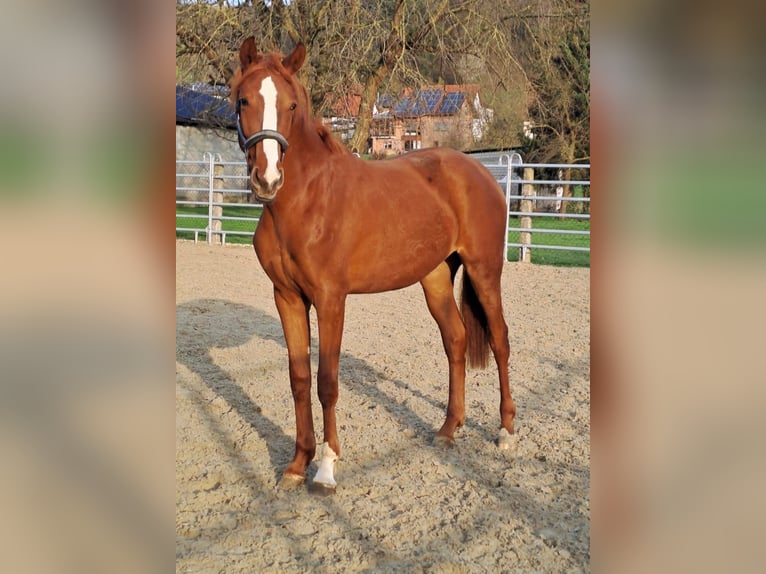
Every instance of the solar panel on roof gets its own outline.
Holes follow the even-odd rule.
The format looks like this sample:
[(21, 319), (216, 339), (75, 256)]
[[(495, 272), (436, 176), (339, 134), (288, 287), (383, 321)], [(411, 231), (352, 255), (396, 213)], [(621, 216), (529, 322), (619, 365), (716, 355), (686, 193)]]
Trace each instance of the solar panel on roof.
[(396, 97), (391, 94), (383, 93), (385, 94), (380, 94), (379, 99), (379, 103), (381, 107), (385, 108), (389, 108), (393, 107), (396, 103)]
[(457, 112), (463, 104), (465, 97), (465, 92), (451, 92), (446, 94), (444, 99), (438, 109), (438, 113), (447, 114), (453, 114)]
[(410, 114), (414, 116), (420, 116), (434, 113), (442, 94), (442, 90), (429, 89), (419, 90), (416, 96)]
[(440, 114), (450, 115), (458, 112), (467, 97), (465, 91), (455, 92), (447, 92), (440, 88), (429, 88), (420, 90), (413, 96), (404, 97), (395, 104), (394, 111), (394, 115), (402, 117), (415, 117)]
[(412, 103), (412, 99), (408, 97), (404, 97), (406, 98), (402, 98), (396, 106), (394, 111), (396, 115), (403, 115), (407, 114)]
[(423, 101), (419, 93), (415, 99), (414, 104), (411, 109), (410, 112), (411, 115), (419, 116), (425, 114), (425, 106)]
[(431, 114), (435, 113), (439, 102), (441, 99), (444, 92), (440, 89), (425, 89), (420, 91), (419, 103), (420, 103), (418, 115)]

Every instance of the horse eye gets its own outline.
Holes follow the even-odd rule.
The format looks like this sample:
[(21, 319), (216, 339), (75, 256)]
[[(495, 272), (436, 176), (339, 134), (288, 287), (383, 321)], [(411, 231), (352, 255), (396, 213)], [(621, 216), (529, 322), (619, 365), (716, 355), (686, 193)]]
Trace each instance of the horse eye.
[(240, 106), (244, 106), (248, 105), (248, 100), (245, 98), (240, 98), (238, 101), (238, 102)]
[(292, 103), (292, 104), (289, 109), (291, 111), (295, 110), (297, 106), (297, 103)]

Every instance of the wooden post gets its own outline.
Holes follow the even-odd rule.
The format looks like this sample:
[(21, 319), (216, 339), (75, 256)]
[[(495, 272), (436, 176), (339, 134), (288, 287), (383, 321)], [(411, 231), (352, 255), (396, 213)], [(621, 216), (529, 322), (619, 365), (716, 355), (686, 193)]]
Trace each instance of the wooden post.
[[(214, 244), (222, 244), (222, 234), (220, 233), (222, 228), (222, 222), (220, 218), (222, 215), (222, 206), (213, 204), (212, 209), (211, 233)], [(220, 164), (214, 164), (213, 197), (213, 203), (223, 203), (223, 192), (218, 190), (222, 190), (224, 184), (223, 180), (224, 166)]]
[[(558, 211), (563, 217), (557, 218), (561, 221), (567, 219), (563, 215), (570, 212), (574, 206), (570, 207), (568, 204), (572, 202), (566, 201), (562, 201), (561, 209)], [(558, 170), (558, 179), (565, 181), (571, 181), (571, 168), (566, 168), (566, 171)], [(571, 185), (567, 183), (568, 184), (563, 184), (563, 188), (562, 197), (572, 197), (572, 190)]]
[[(531, 232), (520, 232), (520, 242), (521, 244), (519, 261), (526, 263), (531, 262), (531, 250), (529, 246), (531, 243)], [(531, 213), (533, 209), (533, 200), (529, 199), (522, 199), (520, 202), (520, 207), (519, 211)], [(521, 196), (534, 196), (534, 188), (533, 184), (522, 184)], [(531, 216), (525, 215), (520, 217), (520, 228), (525, 228), (532, 229)], [(531, 168), (524, 168), (523, 173), (523, 180), (528, 181), (534, 180), (534, 170)]]

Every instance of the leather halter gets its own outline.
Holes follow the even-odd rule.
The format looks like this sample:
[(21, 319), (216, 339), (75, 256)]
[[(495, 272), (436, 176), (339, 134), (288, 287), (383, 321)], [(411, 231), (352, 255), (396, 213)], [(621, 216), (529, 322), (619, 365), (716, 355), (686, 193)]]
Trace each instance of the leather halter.
[(243, 152), (247, 154), (248, 150), (264, 139), (272, 139), (278, 142), (281, 147), (281, 155), (284, 156), (285, 151), (289, 146), (285, 137), (277, 131), (267, 129), (259, 131), (246, 138), (242, 129), (240, 112), (241, 108), (240, 99), (236, 100), (236, 122), (239, 144)]

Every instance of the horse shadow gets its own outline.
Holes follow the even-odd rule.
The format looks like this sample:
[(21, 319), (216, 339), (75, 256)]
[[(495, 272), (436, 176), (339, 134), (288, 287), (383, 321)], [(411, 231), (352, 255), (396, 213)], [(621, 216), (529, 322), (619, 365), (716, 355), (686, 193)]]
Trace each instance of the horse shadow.
[[(218, 365), (211, 352), (215, 349), (239, 347), (255, 337), (276, 343), (285, 350), (286, 363), (286, 346), (280, 321), (262, 310), (248, 305), (220, 299), (198, 299), (176, 306), (176, 360), (198, 375), (207, 387), (226, 402), (267, 444), (271, 464), (275, 472), (275, 480), (279, 480), (281, 471), (288, 465), (293, 455), (294, 437), (287, 435), (280, 424), (276, 423), (262, 412), (267, 409), (235, 382), (233, 376)], [(392, 383), (412, 396), (429, 403), (434, 407), (446, 412), (446, 400), (440, 400), (374, 367), (366, 361), (343, 351), (340, 358), (343, 372), (352, 373), (353, 380), (346, 381), (342, 376), (340, 383), (347, 391), (362, 394), (371, 402), (389, 412), (403, 426), (424, 434), (438, 430), (433, 421), (429, 422), (378, 387), (376, 383), (384, 380)], [(317, 337), (311, 336), (312, 355), (317, 352)], [(285, 385), (289, 390), (289, 382), (286, 378)]]
[[(213, 350), (238, 347), (245, 344), (254, 337), (279, 342), (284, 345), (280, 323), (271, 316), (251, 306), (219, 299), (198, 299), (176, 306), (176, 360), (194, 372), (215, 395), (223, 399), (230, 408), (257, 433), (267, 446), (271, 465), (275, 472), (275, 481), (279, 478), (279, 470), (287, 465), (291, 459), (295, 439), (286, 434), (281, 426), (262, 413), (263, 407), (235, 381), (234, 377), (217, 363), (213, 356)], [(241, 453), (235, 453), (232, 446), (228, 455), (242, 459)], [(211, 426), (219, 426), (217, 422), (210, 420)]]

